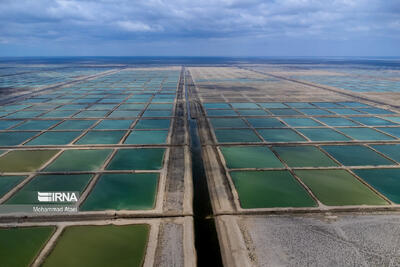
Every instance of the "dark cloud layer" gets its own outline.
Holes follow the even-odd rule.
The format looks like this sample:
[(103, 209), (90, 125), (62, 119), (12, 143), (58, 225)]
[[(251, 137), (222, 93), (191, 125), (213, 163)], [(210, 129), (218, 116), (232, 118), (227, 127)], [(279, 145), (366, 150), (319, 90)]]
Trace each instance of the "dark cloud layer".
[(396, 0), (276, 0), (272, 1), (248, 0), (208, 0), (204, 1), (160, 0), (135, 1), (129, 0), (0, 0), (0, 55), (83, 55), (87, 54), (122, 55), (289, 55), (344, 55), (348, 54), (377, 55), (399, 55), (395, 47), (400, 47), (400, 2)]

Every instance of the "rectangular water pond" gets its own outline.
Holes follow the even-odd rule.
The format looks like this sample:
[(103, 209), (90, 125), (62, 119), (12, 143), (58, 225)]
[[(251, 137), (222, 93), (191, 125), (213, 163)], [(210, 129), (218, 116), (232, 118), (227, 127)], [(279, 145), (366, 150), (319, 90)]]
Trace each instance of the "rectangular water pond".
[(68, 104), (64, 105), (58, 108), (57, 110), (79, 110), (84, 109), (89, 105), (85, 104)]
[[(62, 192), (73, 191), (82, 193), (84, 189), (87, 185), (92, 177), (92, 175), (86, 174), (81, 174), (79, 175), (39, 175), (35, 177), (31, 180), (20, 190), (14, 194), (11, 198), (6, 201), (7, 204), (38, 204), (43, 203), (38, 201), (37, 192)], [(52, 204), (50, 202), (46, 204)]]
[(391, 165), (395, 164), (395, 163), (383, 157), (374, 151), (364, 146), (358, 145), (354, 145), (342, 146), (339, 145), (335, 146), (323, 146), (321, 147), (341, 163), (346, 166), (352, 166), (385, 165)]
[(89, 110), (110, 110), (115, 109), (113, 108), (117, 105), (113, 104), (95, 104), (86, 109)]
[(0, 130), (4, 130), (16, 125), (22, 122), (22, 120), (0, 120)]
[(283, 118), (282, 120), (288, 124), (293, 127), (297, 127), (312, 126), (323, 126), (320, 123), (310, 118)]
[(39, 253), (51, 236), (55, 230), (55, 227), (51, 226), (41, 226), (39, 227), (30, 227), (8, 228), (0, 228), (0, 252), (1, 266), (14, 267), (30, 266)]
[(23, 176), (0, 176), (0, 198), (22, 181), (22, 180), (27, 177)]
[(332, 113), (326, 110), (324, 110), (316, 108), (299, 108), (301, 109), (296, 109), (299, 111), (307, 115), (332, 115)]
[(337, 102), (338, 104), (348, 107), (370, 107), (369, 105), (358, 102)]
[(375, 117), (350, 117), (350, 119), (351, 119), (358, 122), (368, 126), (379, 126), (394, 125), (398, 125), (396, 123), (379, 118)]
[(282, 122), (275, 118), (247, 118), (247, 121), (255, 128), (275, 128), (286, 127), (286, 125), (282, 123)]
[(238, 115), (234, 110), (230, 110), (226, 109), (228, 110), (207, 110), (207, 115), (210, 116), (238, 116)]
[(118, 144), (120, 140), (121, 140), (125, 133), (125, 131), (89, 131), (89, 132), (79, 139), (75, 144), (81, 145), (94, 144)]
[(128, 104), (121, 104), (118, 108), (118, 110), (141, 110), (145, 108), (145, 104), (139, 104), (132, 103)]
[(0, 172), (30, 172), (35, 171), (41, 167), (45, 163), (59, 151), (57, 150), (14, 150), (16, 151), (11, 151), (4, 155), (0, 157)]
[(95, 226), (69, 226), (64, 230), (51, 253), (44, 262), (43, 266), (57, 266), (61, 267), (74, 266), (97, 267), (107, 265), (111, 262), (113, 266), (141, 267), (143, 263), (146, 251), (150, 227), (147, 225), (100, 225)]
[(248, 126), (242, 119), (238, 118), (211, 118), (210, 120), (213, 127), (216, 128), (248, 128)]
[(287, 108), (289, 107), (285, 105), (285, 104), (277, 102), (269, 102), (265, 103), (259, 103), (257, 104), (263, 108)]
[(386, 145), (371, 145), (371, 147), (384, 154), (390, 158), (398, 162), (400, 162), (400, 144), (390, 144)]
[[(149, 110), (172, 110), (173, 108), (173, 104), (151, 104), (146, 108)], [(123, 106), (122, 104), (121, 106)]]
[(312, 102), (313, 105), (323, 108), (331, 108), (342, 107), (342, 106), (332, 102)]
[(377, 127), (377, 129), (382, 131), (386, 133), (396, 137), (399, 138), (400, 138), (400, 127)]
[(224, 103), (203, 103), (203, 106), (207, 109), (229, 109), (232, 108), (228, 105), (230, 104)]
[(114, 111), (107, 117), (112, 118), (131, 118), (136, 117), (142, 112), (140, 111), (134, 110), (136, 111), (131, 110), (127, 111), (128, 110), (118, 110)]
[(252, 130), (248, 129), (232, 129), (228, 130), (215, 130), (215, 134), (217, 138), (218, 142), (222, 143), (239, 142), (261, 142), (261, 141), (258, 137)]
[(102, 121), (93, 128), (95, 129), (106, 130), (129, 129), (131, 124), (134, 122), (131, 120), (104, 120)]
[(362, 140), (366, 141), (371, 140), (369, 141), (380, 140), (392, 140), (396, 139), (392, 137), (382, 133), (370, 128), (336, 128), (340, 131), (356, 140)]
[(387, 205), (387, 202), (345, 170), (296, 170), (295, 173), (311, 190), (324, 205), (332, 206), (353, 205)]
[(329, 111), (334, 112), (341, 115), (359, 115), (364, 113), (361, 112), (353, 109), (347, 108), (332, 108), (328, 109)]
[(54, 130), (83, 130), (88, 128), (93, 125), (96, 121), (94, 120), (67, 120), (63, 122), (55, 127)]
[(136, 124), (134, 128), (137, 129), (169, 129), (171, 120), (167, 119), (142, 119)]
[(283, 168), (284, 166), (268, 147), (252, 146), (237, 146), (233, 147), (219, 147), (225, 159), (228, 168)]
[(313, 108), (316, 107), (310, 104), (311, 103), (303, 102), (286, 102), (283, 104), (285, 104), (291, 107), (296, 108)]
[(153, 130), (149, 131), (145, 130), (137, 131), (133, 130), (129, 135), (125, 141), (124, 144), (165, 144), (167, 139), (168, 134), (168, 130)]
[(300, 115), (302, 114), (297, 111), (293, 109), (287, 108), (280, 109), (276, 108), (272, 109), (269, 109), (270, 112), (275, 115)]
[(400, 169), (357, 169), (353, 171), (365, 181), (372, 186), (381, 193), (396, 204), (400, 204)]
[(394, 112), (387, 110), (379, 108), (358, 108), (358, 110), (371, 114), (394, 114)]
[(262, 130), (257, 130), (262, 137), (268, 142), (302, 142), (307, 141), (305, 138), (298, 134), (293, 130), (289, 129), (260, 129)]
[(329, 126), (359, 126), (359, 124), (345, 118), (337, 117), (317, 117), (318, 120), (328, 125)]
[(307, 137), (312, 141), (321, 141), (325, 142), (332, 141), (345, 141), (352, 140), (344, 135), (329, 128), (298, 128), (300, 129), (296, 129)]
[(113, 210), (146, 210), (154, 208), (156, 198), (159, 175), (158, 173), (139, 173), (137, 174), (105, 174), (100, 177), (95, 186), (81, 207), (81, 210), (86, 211)]
[(15, 130), (45, 130), (49, 128), (59, 122), (61, 122), (58, 120), (29, 120), (18, 126), (13, 128)]
[(36, 117), (44, 112), (45, 111), (19, 111), (17, 112), (7, 116), (6, 118), (32, 118)]
[(66, 145), (70, 143), (80, 135), (81, 133), (80, 131), (56, 132), (49, 132), (49, 131), (42, 134), (28, 142), (24, 145), (34, 146), (41, 145)]
[(237, 110), (240, 115), (245, 116), (266, 116), (270, 114), (264, 110), (260, 109), (239, 109), (241, 110)]
[(91, 110), (89, 111), (83, 111), (75, 115), (74, 118), (100, 118), (106, 116), (106, 114), (110, 111), (104, 110), (106, 111), (95, 110)]
[(37, 132), (1, 132), (0, 135), (0, 146), (13, 146), (18, 145), (37, 134), (39, 133)]
[(168, 117), (173, 116), (172, 111), (168, 110), (156, 111), (158, 110), (146, 110), (143, 114), (142, 116), (145, 117)]
[(273, 147), (273, 150), (277, 152), (280, 158), (284, 161), (291, 167), (327, 167), (335, 166), (339, 165), (330, 158), (316, 147), (312, 146), (284, 146), (280, 147), (276, 146), (278, 147)]
[(317, 205), (308, 193), (288, 171), (235, 171), (230, 173), (240, 200), (241, 207), (245, 209), (256, 208), (292, 207), (312, 207)]
[(158, 170), (162, 168), (165, 151), (165, 148), (143, 148), (139, 149), (119, 149), (107, 167), (107, 170)]
[(104, 162), (108, 157), (112, 150), (108, 149), (95, 149), (91, 150), (83, 149), (77, 150), (66, 150), (54, 161), (44, 170), (51, 172), (86, 171), (95, 171), (99, 170), (102, 166)]
[(400, 117), (398, 116), (394, 117), (396, 116), (389, 116), (391, 117), (387, 116), (383, 116), (386, 118), (384, 119), (390, 120), (399, 124), (400, 124)]
[(78, 112), (75, 110), (53, 110), (55, 111), (51, 111), (41, 116), (43, 118), (66, 118), (70, 117), (76, 113)]
[(236, 108), (237, 109), (258, 109), (260, 108), (257, 104), (253, 103), (231, 103), (232, 107)]

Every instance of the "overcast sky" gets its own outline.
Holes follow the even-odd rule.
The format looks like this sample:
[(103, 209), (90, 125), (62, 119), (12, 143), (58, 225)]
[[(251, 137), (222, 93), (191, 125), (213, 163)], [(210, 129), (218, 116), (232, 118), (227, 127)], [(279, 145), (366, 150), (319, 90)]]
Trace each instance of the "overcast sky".
[(140, 1), (130, 0), (0, 0), (0, 56), (77, 55), (121, 55), (140, 56), (153, 55), (172, 56), (176, 55), (191, 56), (366, 56), (400, 56), (400, 0), (247, 0), (243, 1), (229, 0), (144, 0)]

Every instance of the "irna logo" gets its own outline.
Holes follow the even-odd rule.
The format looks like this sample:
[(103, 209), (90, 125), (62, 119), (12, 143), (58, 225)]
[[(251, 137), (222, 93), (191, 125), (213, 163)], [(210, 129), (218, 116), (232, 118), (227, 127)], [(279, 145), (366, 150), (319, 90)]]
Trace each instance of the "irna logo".
[(78, 193), (76, 192), (38, 192), (38, 201), (41, 202), (77, 202), (78, 200)]

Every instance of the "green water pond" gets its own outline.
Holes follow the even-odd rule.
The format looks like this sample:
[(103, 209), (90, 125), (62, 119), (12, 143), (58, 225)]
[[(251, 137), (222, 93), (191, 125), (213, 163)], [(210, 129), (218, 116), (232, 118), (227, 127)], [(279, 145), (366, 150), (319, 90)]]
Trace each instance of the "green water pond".
[(125, 131), (89, 131), (89, 132), (78, 140), (75, 144), (81, 145), (92, 144), (118, 144), (120, 140), (121, 140), (125, 133)]
[(307, 192), (295, 179), (288, 171), (235, 171), (230, 173), (240, 200), (241, 207), (245, 209), (256, 208), (292, 207), (312, 207), (317, 205)]
[(355, 177), (345, 170), (296, 170), (295, 173), (311, 190), (322, 203), (330, 206), (353, 205), (387, 205), (388, 203), (374, 192), (355, 178)]
[(0, 198), (3, 196), (14, 187), (18, 184), (25, 178), (27, 177), (23, 176), (0, 176)]
[(156, 197), (159, 175), (156, 173), (140, 173), (138, 174), (105, 174), (101, 176), (93, 189), (81, 207), (81, 210), (85, 211), (108, 210), (146, 210), (154, 208)]
[(290, 129), (260, 129), (262, 130), (257, 130), (262, 137), (268, 142), (301, 142), (308, 141), (300, 135), (298, 134), (294, 131)]
[(92, 175), (86, 174), (81, 174), (77, 175), (39, 175), (35, 177), (31, 180), (20, 190), (16, 193), (9, 199), (5, 202), (8, 204), (40, 204), (37, 198), (37, 192), (62, 192), (67, 191), (71, 192), (74, 191), (82, 193), (84, 189), (87, 185), (92, 177)]
[(68, 171), (98, 171), (111, 152), (113, 150), (107, 149), (94, 149), (90, 150), (84, 149), (80, 149), (78, 150), (66, 150), (46, 168), (45, 167), (45, 171), (53, 172)]
[(124, 266), (135, 267), (142, 266), (146, 251), (150, 228), (149, 225), (118, 225), (78, 226), (70, 226), (65, 229), (61, 235), (54, 248), (46, 259), (43, 265), (44, 267), (49, 266), (68, 267), (73, 266), (96, 267), (108, 265), (124, 267)]
[(268, 147), (252, 146), (238, 146), (233, 147), (219, 147), (225, 159), (228, 168), (283, 168), (284, 166)]
[(30, 266), (38, 254), (55, 230), (55, 227), (51, 226), (41, 226), (39, 227), (30, 227), (8, 228), (0, 228), (0, 252), (1, 266), (10, 267), (17, 267)]
[(396, 168), (396, 169), (357, 169), (353, 171), (365, 181), (372, 186), (381, 193), (396, 204), (400, 204), (400, 169)]
[(168, 134), (168, 130), (157, 130), (147, 131), (145, 130), (141, 131), (137, 131), (133, 130), (129, 135), (125, 141), (124, 144), (165, 144)]
[(28, 172), (35, 171), (41, 167), (45, 163), (59, 151), (57, 150), (15, 150), (8, 153), (0, 157), (0, 172)]
[(312, 146), (283, 146), (279, 147), (272, 147), (278, 154), (280, 158), (284, 161), (291, 167), (326, 167), (337, 166), (338, 164), (336, 163), (325, 154), (316, 147)]
[(163, 160), (165, 152), (165, 148), (144, 148), (142, 149), (121, 149), (117, 151), (117, 152), (107, 167), (108, 170), (157, 170), (162, 168)]
[(261, 141), (258, 137), (252, 130), (248, 129), (235, 129), (225, 130), (219, 129), (221, 130), (215, 130), (215, 134), (217, 138), (218, 142), (222, 143), (239, 142), (261, 142)]
[(342, 146), (339, 145), (335, 146), (323, 146), (321, 147), (341, 163), (346, 166), (355, 166), (376, 165), (393, 165), (393, 162), (381, 156), (374, 151), (364, 146), (358, 145), (354, 145)]

